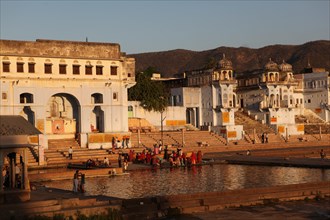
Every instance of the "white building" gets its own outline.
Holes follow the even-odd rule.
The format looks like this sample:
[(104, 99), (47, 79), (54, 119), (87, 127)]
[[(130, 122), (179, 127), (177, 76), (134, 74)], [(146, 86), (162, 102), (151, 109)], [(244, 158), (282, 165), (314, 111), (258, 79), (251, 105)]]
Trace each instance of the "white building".
[(250, 114), (256, 116), (261, 122), (265, 123), (284, 136), (284, 135), (303, 134), (304, 130), (304, 126), (295, 124), (295, 115), (299, 114), (303, 100), (303, 96), (295, 94), (295, 89), (299, 82), (294, 78), (291, 65), (283, 61), (283, 63), (279, 65), (270, 59), (268, 63), (265, 66), (263, 70), (259, 70), (249, 73), (240, 74), (238, 78), (238, 87), (237, 91), (241, 108), (242, 108)]
[(120, 51), (120, 44), (46, 40), (24, 41), (0, 40), (0, 75), (1, 79), (0, 94), (0, 115), (21, 115), (43, 132), (45, 141), (43, 145), (47, 148), (47, 139), (68, 138), (78, 138), (82, 147), (99, 147), (102, 141), (104, 147), (111, 145), (111, 136), (128, 135), (127, 94), (127, 89), (135, 84), (135, 59), (127, 57)]
[(180, 84), (175, 85), (171, 90), (171, 104), (177, 106), (183, 106), (186, 110), (186, 121), (191, 124), (199, 128), (207, 127), (211, 130), (221, 135), (229, 140), (237, 140), (242, 138), (243, 125), (235, 125), (234, 113), (237, 109), (238, 102), (236, 96), (236, 91), (237, 82), (234, 76), (232, 62), (223, 55), (223, 59), (220, 60), (216, 68), (197, 70), (185, 73), (185, 80)]
[(295, 78), (299, 79), (299, 85), (296, 89), (296, 93), (300, 94), (303, 98), (304, 102), (301, 103), (305, 109), (308, 109), (312, 111), (325, 121), (330, 123), (330, 79), (329, 72), (325, 71), (325, 69), (319, 68), (314, 68), (308, 67), (310, 68), (306, 68), (304, 73), (295, 75)]

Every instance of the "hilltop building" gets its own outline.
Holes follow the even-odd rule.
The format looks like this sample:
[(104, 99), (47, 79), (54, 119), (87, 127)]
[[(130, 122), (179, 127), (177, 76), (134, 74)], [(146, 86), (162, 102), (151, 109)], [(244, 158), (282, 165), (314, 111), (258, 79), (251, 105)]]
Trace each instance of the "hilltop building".
[(135, 59), (126, 57), (121, 51), (120, 44), (48, 40), (24, 41), (0, 40), (0, 75), (1, 79), (0, 94), (0, 115), (21, 115), (43, 133), (43, 146), (47, 147), (47, 139), (77, 138), (81, 146), (90, 148), (99, 147), (102, 142), (103, 147), (111, 147), (111, 137), (127, 135), (128, 130), (127, 95), (127, 89), (135, 84)]

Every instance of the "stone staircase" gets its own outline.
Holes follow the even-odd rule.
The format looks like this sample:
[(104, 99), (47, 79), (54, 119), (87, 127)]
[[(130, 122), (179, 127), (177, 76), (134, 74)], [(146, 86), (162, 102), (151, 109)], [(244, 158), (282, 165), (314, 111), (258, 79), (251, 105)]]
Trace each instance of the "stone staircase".
[(27, 151), (28, 165), (29, 167), (33, 167), (38, 166), (38, 159), (39, 161), (38, 154), (38, 149), (33, 147), (29, 147), (29, 150)]
[(160, 218), (166, 216), (162, 207), (159, 207), (159, 205), (156, 198), (136, 198), (135, 199), (131, 199), (123, 200), (122, 205), (122, 219), (125, 220), (131, 220), (152, 219), (162, 219)]
[[(81, 163), (85, 162), (89, 159), (103, 161), (104, 157), (108, 157), (111, 162), (116, 162), (118, 155), (112, 154), (111, 150), (107, 149), (93, 149), (81, 148), (75, 139), (64, 139), (60, 140), (49, 140), (49, 144), (48, 149), (45, 150), (45, 155), (47, 167), (66, 167), (70, 163)], [(73, 159), (68, 159), (68, 150), (71, 146), (73, 150)]]
[(325, 134), (329, 134), (330, 132), (330, 124), (328, 123), (327, 123), (318, 116), (312, 111), (308, 109), (305, 109), (303, 115), (296, 115), (295, 120), (296, 123), (299, 124), (304, 124), (304, 128), (305, 134), (319, 134), (321, 128), (321, 133)]
[(175, 219), (180, 214), (189, 214), (199, 212), (204, 212), (213, 211), (230, 207), (236, 207), (256, 205), (267, 205), (283, 201), (288, 201), (325, 198), (330, 195), (329, 181), (319, 182), (284, 185), (269, 187), (248, 188), (244, 189), (227, 190), (216, 192), (204, 192), (188, 194), (158, 196), (147, 198), (120, 199), (105, 197), (80, 197), (69, 192), (64, 192), (57, 194), (55, 189), (51, 192), (57, 199), (44, 199), (45, 193), (37, 194), (32, 196), (38, 197), (39, 201), (32, 201), (21, 203), (4, 204), (0, 206), (1, 219), (5, 220), (16, 219), (45, 219), (48, 217), (50, 219), (121, 219), (125, 220), (156, 219)]
[(257, 134), (262, 134), (263, 132), (267, 132), (268, 134), (275, 133), (273, 129), (266, 125), (259, 122), (260, 121), (255, 120), (246, 114), (240, 111), (236, 111), (235, 114), (235, 124), (239, 125), (243, 125), (243, 130), (244, 128), (245, 133), (252, 134), (253, 134), (253, 130), (255, 129)]
[[(100, 215), (107, 215), (109, 212), (109, 210), (115, 211), (114, 213), (118, 213), (120, 212), (115, 210), (121, 210), (121, 200), (98, 200), (95, 198), (90, 198), (76, 198), (58, 199), (54, 199), (42, 201), (31, 201), (23, 203), (8, 204), (0, 206), (1, 215), (1, 219), (5, 220), (16, 219), (46, 219), (47, 217), (51, 219), (66, 219), (65, 216), (77, 217), (77, 219), (84, 219), (83, 216)], [(43, 218), (33, 218), (33, 216), (43, 216)], [(120, 214), (117, 215), (120, 217)]]
[[(185, 131), (184, 134), (185, 146), (190, 147), (197, 147), (199, 142), (204, 142), (211, 146), (222, 146), (226, 144), (226, 140), (222, 137), (218, 135), (208, 131), (202, 131), (196, 130), (198, 131)], [(182, 145), (182, 131), (163, 131), (163, 144), (168, 145), (177, 146)], [(161, 140), (161, 132), (142, 132), (140, 135), (141, 145), (150, 148), (160, 140)], [(132, 133), (131, 138), (132, 146), (138, 146), (138, 134)]]

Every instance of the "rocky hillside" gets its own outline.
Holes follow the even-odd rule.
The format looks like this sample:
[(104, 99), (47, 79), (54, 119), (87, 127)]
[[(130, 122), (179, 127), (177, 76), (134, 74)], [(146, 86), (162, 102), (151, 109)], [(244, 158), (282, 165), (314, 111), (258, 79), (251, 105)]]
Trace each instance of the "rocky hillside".
[(197, 51), (184, 50), (180, 49), (168, 51), (133, 54), (128, 56), (136, 58), (136, 71), (142, 71), (151, 66), (156, 68), (163, 76), (170, 77), (177, 73), (181, 73), (187, 70), (199, 69), (214, 66), (222, 57), (223, 53), (225, 53), (227, 58), (231, 59), (236, 72), (243, 72), (262, 68), (271, 57), (274, 62), (281, 63), (283, 59), (288, 63), (292, 64), (295, 72), (301, 72), (302, 69), (307, 66), (308, 60), (313, 67), (327, 68), (325, 69), (329, 71), (330, 67), (330, 41), (322, 40), (305, 43), (301, 45), (274, 45), (263, 47), (258, 49), (254, 49), (243, 47), (236, 48), (228, 47), (220, 47), (215, 49), (197, 52)]

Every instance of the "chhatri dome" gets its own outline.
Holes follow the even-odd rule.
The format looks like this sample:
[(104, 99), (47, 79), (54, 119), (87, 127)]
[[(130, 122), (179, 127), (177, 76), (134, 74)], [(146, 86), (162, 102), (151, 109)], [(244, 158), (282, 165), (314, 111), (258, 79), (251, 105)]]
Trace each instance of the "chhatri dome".
[(271, 57), (268, 62), (266, 64), (264, 68), (266, 69), (264, 70), (273, 71), (278, 71), (278, 64), (271, 60)]
[(292, 65), (291, 65), (287, 63), (283, 60), (283, 62), (279, 65), (279, 69), (282, 71), (292, 71)]
[(224, 53), (223, 55), (223, 59), (222, 59), (218, 62), (217, 67), (220, 69), (228, 69), (232, 70), (233, 69), (232, 64), (232, 62), (224, 56), (226, 55)]

